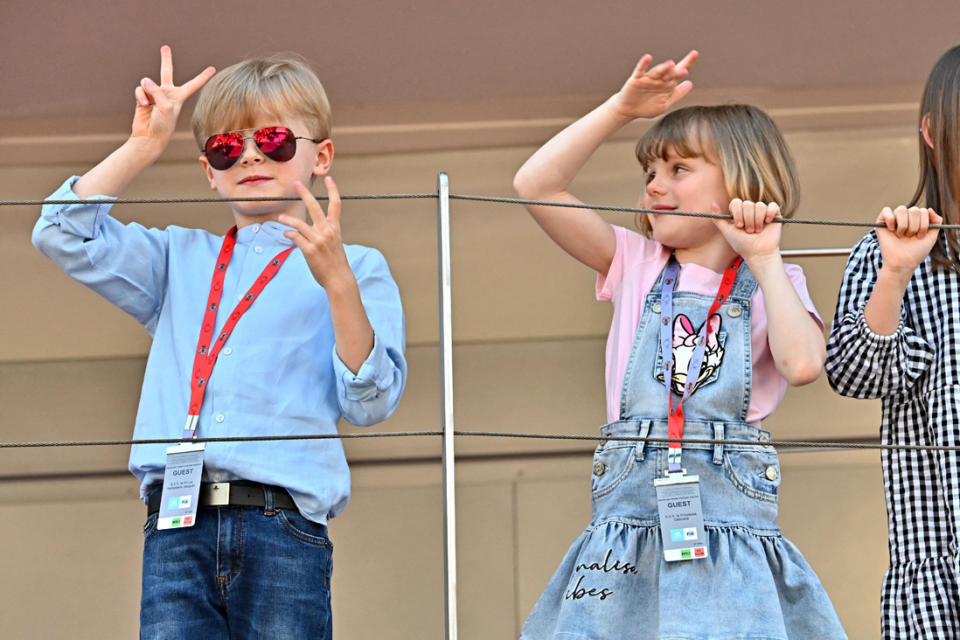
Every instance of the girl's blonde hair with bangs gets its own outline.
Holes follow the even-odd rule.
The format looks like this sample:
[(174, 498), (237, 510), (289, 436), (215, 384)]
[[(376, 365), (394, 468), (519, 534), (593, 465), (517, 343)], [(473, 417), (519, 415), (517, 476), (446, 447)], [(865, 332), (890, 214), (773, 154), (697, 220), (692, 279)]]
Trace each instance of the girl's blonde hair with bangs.
[(224, 131), (250, 128), (258, 115), (288, 113), (301, 117), (311, 131), (294, 133), (320, 139), (329, 138), (331, 126), (331, 108), (324, 89), (315, 73), (303, 59), (291, 54), (278, 54), (270, 57), (246, 60), (228, 67), (215, 75), (201, 90), (192, 118), (192, 128), (195, 139), (201, 148), (210, 136)]
[[(655, 159), (665, 159), (670, 150), (682, 157), (703, 157), (721, 168), (729, 197), (758, 202), (777, 202), (785, 219), (793, 215), (799, 203), (800, 189), (794, 161), (780, 131), (768, 114), (752, 105), (733, 104), (729, 105), (686, 107), (667, 114), (642, 136), (636, 147), (636, 156), (645, 172)], [(637, 225), (643, 234), (650, 237), (651, 229), (647, 215), (640, 213)]]

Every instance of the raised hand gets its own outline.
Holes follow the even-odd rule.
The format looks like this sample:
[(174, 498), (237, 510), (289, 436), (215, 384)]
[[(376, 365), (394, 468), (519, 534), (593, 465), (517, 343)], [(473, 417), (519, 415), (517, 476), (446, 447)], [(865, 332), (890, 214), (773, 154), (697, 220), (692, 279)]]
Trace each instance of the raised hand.
[(692, 82), (686, 79), (689, 69), (696, 60), (699, 54), (696, 50), (692, 50), (677, 64), (671, 59), (647, 69), (654, 57), (646, 53), (639, 61), (633, 72), (613, 99), (619, 114), (630, 119), (657, 117), (692, 90)]
[(941, 224), (943, 220), (933, 209), (918, 207), (908, 207), (900, 205), (895, 210), (888, 207), (883, 208), (877, 219), (877, 223), (884, 224), (884, 228), (877, 228), (877, 234), (884, 268), (910, 275), (927, 256), (938, 238), (939, 230), (929, 230), (929, 224)]
[(338, 190), (332, 178), (327, 175), (324, 180), (329, 199), (326, 216), (319, 203), (302, 183), (295, 183), (296, 191), (304, 202), (314, 222), (310, 225), (303, 220), (287, 215), (278, 215), (278, 221), (295, 228), (285, 233), (301, 250), (314, 278), (325, 290), (328, 297), (337, 353), (344, 365), (356, 375), (375, 345), (374, 333), (363, 305), (358, 284), (349, 264), (342, 242), (340, 223), (341, 202)]
[[(732, 221), (719, 219), (713, 221), (731, 247), (749, 263), (754, 258), (778, 254), (782, 230), (782, 224), (771, 224), (775, 219), (781, 217), (779, 205), (775, 203), (752, 202), (734, 198), (729, 205), (729, 214), (733, 217)], [(712, 211), (718, 214), (722, 212), (718, 204), (713, 202)]]
[(295, 231), (286, 231), (284, 235), (293, 241), (301, 250), (312, 274), (319, 284), (325, 288), (335, 284), (352, 281), (353, 277), (343, 246), (340, 226), (341, 202), (338, 190), (332, 178), (326, 175), (324, 182), (329, 198), (326, 216), (318, 201), (302, 183), (298, 182), (294, 185), (298, 195), (302, 198), (313, 221), (312, 225), (303, 220), (287, 215), (280, 216), (278, 220), (282, 223), (294, 227)]
[(158, 153), (165, 148), (174, 132), (177, 119), (184, 102), (205, 84), (215, 72), (214, 67), (208, 67), (190, 80), (179, 86), (174, 85), (172, 53), (170, 46), (165, 45), (161, 47), (160, 85), (146, 76), (134, 90), (137, 104), (132, 127), (131, 139), (153, 146)]

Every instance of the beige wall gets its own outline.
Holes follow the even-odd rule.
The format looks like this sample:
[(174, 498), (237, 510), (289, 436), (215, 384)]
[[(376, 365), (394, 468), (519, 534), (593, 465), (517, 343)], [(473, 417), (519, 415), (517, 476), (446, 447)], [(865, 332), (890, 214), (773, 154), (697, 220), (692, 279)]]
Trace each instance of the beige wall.
[[(453, 202), (453, 259), (456, 419), (459, 429), (593, 434), (603, 421), (603, 343), (609, 319), (608, 306), (592, 302), (592, 274), (554, 247), (518, 206)], [(136, 500), (136, 482), (121, 473), (64, 479), (19, 478), (63, 472), (121, 472), (127, 457), (122, 446), (61, 449), (0, 449), (0, 620), (6, 637), (130, 637), (136, 634), (143, 510)], [(6, 233), (0, 239), (0, 429), (4, 441), (124, 438), (130, 435), (148, 337), (136, 323), (63, 276), (28, 244), (36, 211), (5, 206)], [(458, 467), (459, 601), (461, 638), (505, 638), (514, 636), (559, 559), (589, 519), (589, 443), (461, 437), (456, 449), (465, 459)], [(350, 508), (330, 525), (335, 546), (334, 611), (337, 638), (442, 638), (443, 594), (440, 465), (403, 463), (404, 458), (439, 457), (438, 439), (397, 438), (346, 442), (354, 468), (354, 493)], [(878, 456), (874, 453), (784, 453), (781, 524), (824, 580), (852, 639), (878, 636), (879, 583), (886, 565), (885, 522)], [(408, 325), (410, 380), (402, 406), (382, 430), (436, 429), (439, 425), (435, 205), (429, 201), (347, 203), (343, 234), (349, 241), (375, 245), (386, 253), (404, 298)], [(819, 132), (793, 131), (788, 137), (799, 163), (805, 192), (800, 218), (870, 220), (881, 205), (903, 200), (912, 191), (915, 151), (910, 127)], [(337, 158), (334, 173), (343, 194), (433, 191), (438, 170), (448, 171), (454, 193), (510, 195), (510, 176), (533, 148), (504, 148)], [(876, 435), (878, 405), (837, 398), (823, 380), (792, 392), (768, 424), (778, 438)], [(588, 202), (634, 205), (640, 185), (628, 142), (614, 142), (602, 148), (577, 181), (575, 191)], [(118, 216), (152, 225), (181, 224), (224, 230), (230, 215), (218, 206), (169, 205), (164, 207), (130, 205), (116, 210)], [(207, 195), (199, 170), (192, 163), (172, 162), (155, 165), (128, 191), (130, 196)], [(0, 174), (0, 194), (5, 198), (43, 198), (68, 174), (84, 166), (6, 166)], [(842, 257), (803, 260), (813, 297), (828, 326), (843, 266)], [(786, 248), (850, 246), (862, 231), (793, 225), (784, 232)], [(609, 217), (629, 225), (631, 217)]]

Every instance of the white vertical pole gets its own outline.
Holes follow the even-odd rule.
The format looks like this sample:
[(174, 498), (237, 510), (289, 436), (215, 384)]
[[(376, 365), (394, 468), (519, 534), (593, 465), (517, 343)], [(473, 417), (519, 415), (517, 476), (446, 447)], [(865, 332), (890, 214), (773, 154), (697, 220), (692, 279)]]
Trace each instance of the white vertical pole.
[(443, 501), (445, 612), (446, 640), (457, 640), (456, 525), (454, 455), (452, 332), (449, 184), (447, 174), (441, 172), (438, 176), (438, 241), (440, 346), (441, 358), (443, 450), (442, 454), (443, 476)]

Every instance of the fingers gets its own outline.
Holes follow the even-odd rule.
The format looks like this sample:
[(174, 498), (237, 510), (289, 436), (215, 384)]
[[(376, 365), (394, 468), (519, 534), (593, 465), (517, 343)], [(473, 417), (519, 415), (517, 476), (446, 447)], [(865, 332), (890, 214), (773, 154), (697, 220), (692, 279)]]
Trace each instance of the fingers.
[(671, 104), (678, 101), (688, 94), (692, 90), (693, 86), (693, 82), (686, 80), (677, 85), (673, 92), (672, 97)]
[(151, 104), (150, 100), (140, 85), (135, 88), (135, 98), (138, 106), (143, 107), (147, 107)]
[(646, 72), (648, 66), (653, 59), (652, 55), (648, 54), (644, 54), (641, 58), (636, 66), (632, 75), (635, 78), (639, 78), (643, 76)]
[(919, 226), (916, 234), (918, 238), (923, 238), (926, 234), (929, 228), (932, 209), (923, 210), (925, 215), (918, 216), (919, 222)]
[(212, 66), (209, 66), (193, 78), (182, 85), (182, 97), (185, 100), (198, 90), (216, 73), (216, 69)]
[(681, 61), (677, 63), (677, 68), (689, 69), (697, 59), (699, 56), (699, 52), (695, 50), (691, 50)]
[(172, 50), (168, 45), (163, 45), (160, 50), (161, 56), (160, 79), (161, 86), (173, 86), (173, 73)]
[(909, 225), (909, 213), (905, 206), (899, 206), (893, 212), (895, 220), (895, 229), (897, 237), (904, 237), (904, 236)]
[(341, 202), (339, 190), (331, 176), (324, 176), (324, 182), (328, 196), (327, 222), (339, 226), (341, 211)]
[[(167, 45), (163, 45), (161, 49), (160, 88), (178, 90), (179, 101), (183, 102), (199, 89), (216, 73), (215, 67), (209, 66), (178, 88), (174, 83), (174, 76), (172, 54), (171, 48)], [(141, 83), (142, 86), (146, 80), (154, 84), (152, 80), (145, 78)], [(148, 89), (145, 85), (144, 90)]]
[[(307, 187), (297, 180), (294, 184), (294, 188), (297, 194), (304, 202), (314, 222), (314, 226), (319, 226), (322, 222), (326, 220), (322, 207)], [(305, 227), (310, 228), (304, 221), (303, 223)], [(291, 224), (299, 229), (299, 226)], [(289, 219), (289, 216), (284, 217)]]
[(168, 106), (170, 104), (170, 100), (162, 87), (158, 85), (150, 78), (143, 78), (140, 83), (140, 87), (149, 101), (149, 103), (161, 108)]
[[(277, 218), (278, 221), (297, 230), (296, 235), (305, 235), (311, 231), (312, 227), (303, 219), (293, 216), (281, 214)], [(296, 233), (294, 232), (284, 232), (287, 233)]]
[(896, 227), (896, 221), (892, 209), (889, 207), (884, 207), (878, 216), (876, 222), (885, 226), (889, 231), (895, 231)]
[(778, 203), (773, 202), (766, 205), (766, 215), (764, 219), (764, 223), (767, 224), (771, 223), (774, 220), (781, 217), (781, 213)]
[(668, 78), (671, 73), (675, 71), (676, 67), (676, 63), (672, 60), (667, 60), (649, 69), (646, 73), (647, 77), (659, 80), (664, 80)]
[(684, 77), (688, 74), (689, 69), (699, 56), (699, 53), (695, 50), (691, 50), (678, 64), (672, 60), (668, 60), (648, 69), (649, 66), (653, 59), (652, 55), (648, 54), (644, 54), (636, 66), (633, 73), (633, 78), (640, 78), (644, 76), (663, 79), (669, 76)]
[(744, 228), (743, 213), (743, 207), (744, 203), (740, 198), (735, 198), (730, 201), (728, 209), (730, 214), (733, 218), (733, 224), (738, 228)]
[(914, 206), (908, 208), (902, 204), (894, 209), (884, 206), (876, 221), (900, 238), (923, 237), (931, 224), (939, 224), (942, 219), (932, 209)]
[(733, 224), (738, 228), (750, 233), (756, 233), (762, 231), (765, 226), (770, 223), (781, 215), (778, 203), (769, 203), (746, 201), (735, 198), (730, 201), (729, 211), (733, 219)]

